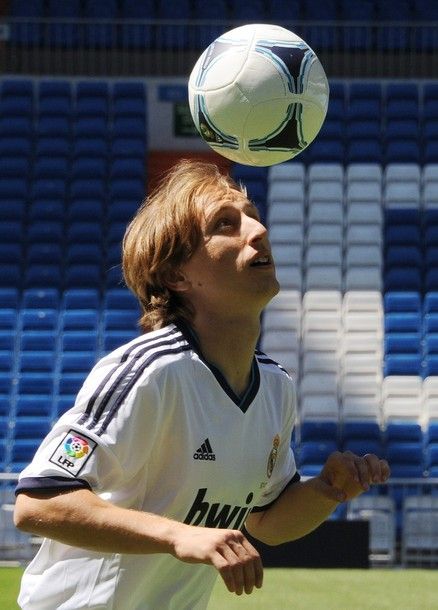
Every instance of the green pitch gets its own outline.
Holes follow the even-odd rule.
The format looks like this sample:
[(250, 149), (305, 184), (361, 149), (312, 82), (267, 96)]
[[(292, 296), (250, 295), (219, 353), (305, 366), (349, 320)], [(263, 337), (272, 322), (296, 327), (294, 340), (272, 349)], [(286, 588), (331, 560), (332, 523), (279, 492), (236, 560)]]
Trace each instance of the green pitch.
[[(255, 591), (252, 595), (239, 598), (227, 592), (219, 579), (217, 583), (208, 610), (277, 610), (282, 607), (297, 610), (428, 610), (438, 608), (438, 575), (435, 570), (400, 570), (396, 569), (346, 570), (270, 569), (265, 571), (264, 589)], [(21, 570), (13, 568), (2, 568), (0, 572), (0, 610), (18, 610), (16, 598), (21, 574)]]

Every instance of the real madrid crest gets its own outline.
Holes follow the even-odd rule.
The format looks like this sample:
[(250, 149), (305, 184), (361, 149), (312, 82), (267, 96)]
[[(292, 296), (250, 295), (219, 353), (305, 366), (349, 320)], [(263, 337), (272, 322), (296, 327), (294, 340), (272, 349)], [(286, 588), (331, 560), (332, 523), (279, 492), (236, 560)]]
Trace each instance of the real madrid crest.
[(278, 450), (278, 449), (280, 442), (280, 437), (278, 434), (274, 437), (273, 441), (273, 445), (268, 458), (267, 465), (267, 477), (270, 478), (271, 476), (277, 460)]

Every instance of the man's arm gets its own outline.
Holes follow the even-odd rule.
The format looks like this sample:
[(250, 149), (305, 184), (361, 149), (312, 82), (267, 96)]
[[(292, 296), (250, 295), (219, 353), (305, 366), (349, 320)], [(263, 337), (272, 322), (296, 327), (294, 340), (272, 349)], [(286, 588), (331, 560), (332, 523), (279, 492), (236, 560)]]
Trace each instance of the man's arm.
[(259, 554), (240, 531), (234, 530), (203, 528), (188, 525), (157, 515), (119, 507), (103, 500), (89, 490), (82, 489), (67, 492), (46, 494), (22, 491), (17, 497), (14, 518), (15, 524), (19, 529), (59, 541), (65, 544), (100, 552), (134, 554), (168, 553), (182, 561), (190, 563), (202, 563), (213, 565), (220, 573), (229, 591), (237, 593), (251, 593), (254, 586), (258, 588), (262, 586), (263, 570)]
[(306, 535), (320, 525), (336, 508), (340, 502), (352, 499), (367, 490), (372, 483), (378, 484), (384, 482), (388, 479), (390, 472), (387, 462), (372, 454), (360, 457), (350, 452), (336, 452), (330, 455), (320, 474), (312, 479), (290, 485), (267, 511), (250, 513), (244, 526), (253, 537), (269, 545), (275, 545), (294, 540)]

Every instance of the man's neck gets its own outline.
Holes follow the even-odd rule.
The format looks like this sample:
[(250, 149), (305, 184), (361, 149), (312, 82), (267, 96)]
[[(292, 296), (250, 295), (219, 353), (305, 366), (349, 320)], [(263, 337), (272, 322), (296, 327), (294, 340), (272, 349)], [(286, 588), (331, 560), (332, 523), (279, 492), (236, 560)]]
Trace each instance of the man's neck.
[(243, 320), (239, 318), (228, 318), (221, 320), (212, 320), (206, 317), (202, 318), (196, 317), (193, 324), (193, 328), (196, 333), (204, 358), (219, 369), (236, 395), (241, 396), (247, 388), (250, 380), (254, 352), (260, 332), (260, 322), (258, 318), (252, 322), (247, 317)]

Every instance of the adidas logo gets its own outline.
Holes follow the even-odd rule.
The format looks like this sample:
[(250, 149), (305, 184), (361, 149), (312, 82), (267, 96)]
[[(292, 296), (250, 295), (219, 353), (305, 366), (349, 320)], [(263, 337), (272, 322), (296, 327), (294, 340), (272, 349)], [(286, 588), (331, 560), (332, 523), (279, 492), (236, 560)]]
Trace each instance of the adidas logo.
[(210, 442), (207, 437), (198, 450), (192, 455), (195, 460), (206, 460), (215, 461), (216, 457), (212, 449)]

